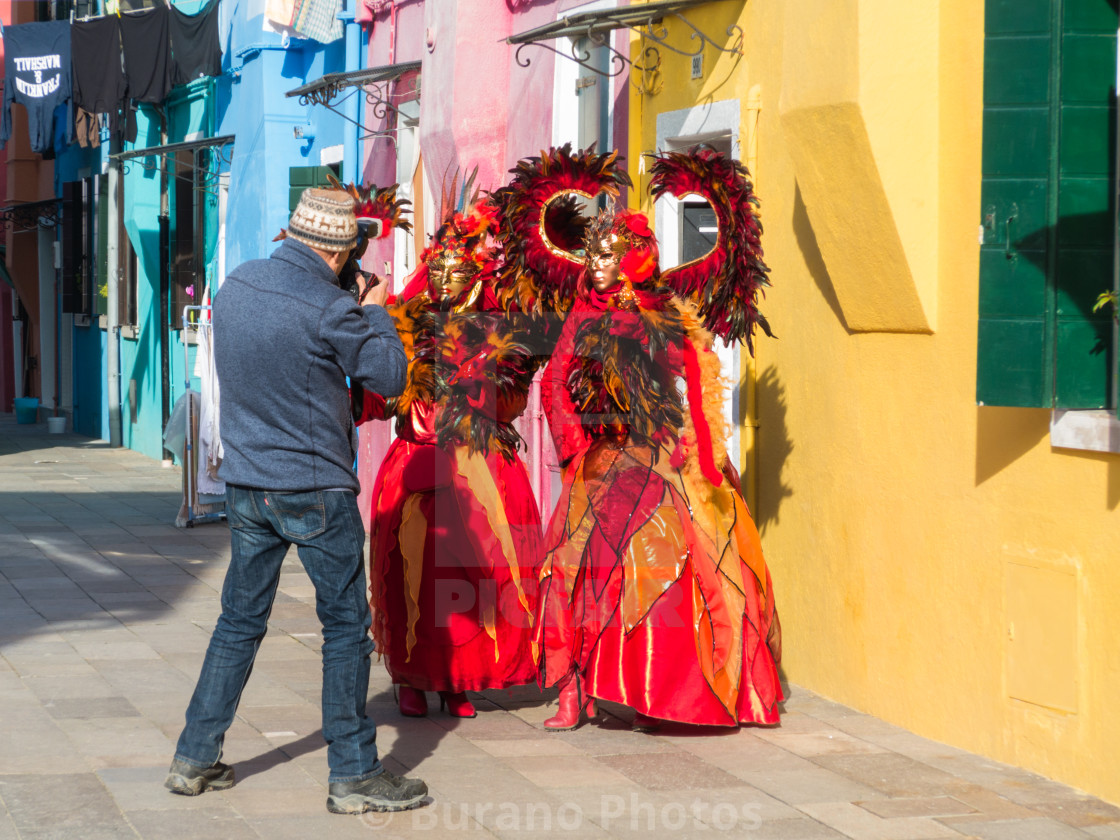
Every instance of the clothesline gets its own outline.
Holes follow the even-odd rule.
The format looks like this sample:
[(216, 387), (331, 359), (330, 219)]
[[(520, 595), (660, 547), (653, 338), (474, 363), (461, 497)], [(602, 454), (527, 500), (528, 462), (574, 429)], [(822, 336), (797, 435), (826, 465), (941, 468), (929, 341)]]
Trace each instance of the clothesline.
[(203, 77), (222, 76), (222, 55), (219, 28), (221, 0), (210, 0), (191, 15), (164, 0), (158, 0), (146, 9), (131, 8), (75, 20), (36, 22), (8, 26), (4, 34), (4, 92), (0, 115), (0, 148), (11, 135), (10, 105), (17, 101), (27, 109), (31, 150), (39, 154), (55, 147), (55, 107), (67, 105), (66, 143), (77, 141), (81, 147), (100, 145), (102, 121), (107, 120), (110, 133), (122, 131), (125, 140), (135, 139), (137, 103), (162, 104), (173, 88)]
[[(83, 23), (115, 16), (119, 19), (123, 14), (130, 15), (139, 15), (148, 13), (157, 7), (155, 3), (151, 6), (138, 9), (127, 9), (122, 12), (118, 4), (117, 12), (99, 15), (87, 15), (80, 18), (76, 17), (73, 9), (70, 13), (70, 23), (80, 22)], [(208, 4), (197, 12), (192, 15), (188, 15), (188, 17), (196, 17), (206, 12), (210, 8)], [(0, 19), (0, 39), (3, 39), (4, 27), (3, 19)], [(171, 4), (168, 2), (165, 8), (171, 8)], [(220, 2), (220, 0), (213, 0), (213, 2)]]
[[(114, 16), (120, 18), (122, 14), (132, 16), (143, 15), (159, 7), (170, 9), (175, 7), (167, 0), (162, 3), (156, 2), (146, 7), (122, 10), (118, 1), (116, 12), (111, 12), (101, 15), (87, 15), (81, 18), (76, 18), (73, 9), (70, 16), (71, 22), (86, 22)], [(189, 17), (196, 17), (205, 13), (211, 8), (208, 2), (198, 11), (190, 15), (185, 15)], [(216, 3), (221, 0), (212, 0)]]

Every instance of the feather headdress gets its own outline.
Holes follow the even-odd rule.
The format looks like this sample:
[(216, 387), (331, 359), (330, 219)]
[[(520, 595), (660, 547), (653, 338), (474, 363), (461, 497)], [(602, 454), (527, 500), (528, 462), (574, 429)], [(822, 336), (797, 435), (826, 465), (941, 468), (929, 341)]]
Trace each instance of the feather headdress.
[(593, 200), (604, 194), (609, 200), (617, 199), (621, 188), (631, 186), (629, 176), (618, 167), (617, 152), (598, 154), (591, 149), (573, 153), (569, 144), (520, 161), (511, 171), (513, 176), (509, 184), (492, 194), (500, 216), (498, 239), (506, 257), (497, 282), (498, 297), (504, 308), (539, 314), (546, 312), (565, 312), (570, 308), (585, 261), (581, 246), (589, 220), (580, 212), (579, 198)]
[(716, 245), (703, 257), (664, 272), (663, 279), (680, 296), (695, 303), (704, 327), (727, 342), (744, 341), (753, 355), (753, 335), (756, 324), (769, 336), (773, 335), (766, 319), (758, 310), (758, 299), (769, 282), (760, 239), (762, 228), (757, 212), (758, 203), (747, 170), (738, 162), (708, 147), (697, 147), (686, 153), (669, 152), (653, 156), (651, 194), (655, 199), (667, 194), (679, 197), (695, 193), (708, 201), (716, 214), (718, 231)]

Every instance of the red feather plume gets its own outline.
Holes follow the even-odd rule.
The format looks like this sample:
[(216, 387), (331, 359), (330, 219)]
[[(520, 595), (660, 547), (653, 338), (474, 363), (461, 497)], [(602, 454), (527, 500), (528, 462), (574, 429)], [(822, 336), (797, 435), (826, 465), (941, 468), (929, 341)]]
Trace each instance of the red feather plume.
[(412, 230), (411, 222), (404, 218), (403, 214), (410, 211), (407, 207), (411, 202), (406, 199), (397, 199), (398, 183), (382, 188), (352, 184), (344, 185), (328, 173), (327, 178), (333, 188), (347, 192), (355, 201), (355, 216), (360, 221), (366, 220), (379, 222), (379, 231), (372, 239), (387, 238), (396, 227), (407, 232)]
[(541, 156), (522, 159), (511, 171), (513, 177), (510, 183), (492, 194), (501, 220), (497, 236), (505, 254), (505, 263), (498, 277), (496, 288), (502, 307), (540, 314), (546, 310), (566, 312), (574, 299), (584, 260), (575, 251), (581, 248), (583, 235), (589, 221), (580, 214), (575, 197), (581, 195), (595, 197), (604, 194), (617, 199), (621, 187), (631, 185), (629, 176), (617, 166), (617, 152), (597, 155), (591, 148), (572, 154), (570, 143), (561, 148), (542, 151)]
[(756, 325), (772, 338), (770, 326), (758, 309), (758, 298), (769, 282), (760, 239), (762, 228), (756, 209), (758, 204), (747, 170), (739, 163), (708, 147), (698, 147), (687, 153), (663, 153), (655, 156), (651, 169), (651, 193), (655, 199), (666, 194), (680, 197), (695, 193), (707, 200), (716, 214), (719, 231), (716, 246), (704, 257), (663, 272), (661, 279), (679, 295), (696, 303), (704, 327), (724, 339), (725, 343), (744, 340), (753, 356), (753, 335)]

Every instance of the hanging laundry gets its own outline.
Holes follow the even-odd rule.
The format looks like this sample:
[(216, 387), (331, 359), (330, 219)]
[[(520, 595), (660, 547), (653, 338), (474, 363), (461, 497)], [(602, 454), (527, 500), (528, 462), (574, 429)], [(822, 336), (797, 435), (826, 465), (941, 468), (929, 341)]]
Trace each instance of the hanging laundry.
[(98, 115), (75, 106), (74, 125), (74, 131), (78, 144), (82, 148), (90, 147), (95, 148), (100, 147), (100, 137), (101, 133)]
[(195, 15), (189, 15), (174, 7), (170, 9), (170, 32), (172, 59), (172, 84), (185, 84), (199, 77), (221, 75), (221, 52), (219, 32), (219, 0), (210, 0), (209, 4)]
[(372, 26), (376, 16), (391, 8), (393, 4), (393, 0), (357, 0), (357, 4), (355, 14), (355, 22), (359, 24)]
[(155, 7), (158, 3), (154, 0), (105, 0), (104, 11), (104, 15), (117, 15), (121, 12), (136, 11)]
[(341, 0), (296, 0), (292, 25), (297, 35), (324, 43), (330, 43), (342, 37), (343, 31), (342, 22), (337, 18), (341, 8)]
[(119, 18), (121, 31), (128, 95), (134, 102), (161, 103), (171, 89), (171, 63), (169, 25), (170, 12), (167, 7), (157, 6), (147, 11), (124, 14)]
[(194, 373), (200, 379), (201, 395), (198, 425), (196, 487), (200, 494), (216, 495), (225, 494), (225, 483), (217, 475), (224, 453), (219, 431), (220, 415), (220, 391), (213, 352), (213, 331), (209, 313), (204, 310), (203, 322), (199, 323), (197, 330), (198, 339)]
[(122, 65), (120, 21), (116, 16), (107, 16), (86, 21), (78, 21), (71, 25), (71, 42), (73, 73), (73, 98), (76, 111), (75, 125), (79, 146), (99, 146), (100, 132), (94, 114), (108, 113), (111, 132), (117, 130), (120, 114), (125, 105), (127, 84)]
[(295, 0), (267, 0), (264, 16), (264, 31), (274, 31), (280, 34), (291, 31), (295, 7)]
[(71, 101), (71, 69), (70, 24), (66, 20), (8, 26), (3, 30), (5, 74), (3, 104), (0, 110), (0, 149), (4, 148), (12, 133), (11, 106), (14, 101), (23, 104), (27, 110), (31, 150), (37, 153), (53, 151), (53, 127), (55, 107)]

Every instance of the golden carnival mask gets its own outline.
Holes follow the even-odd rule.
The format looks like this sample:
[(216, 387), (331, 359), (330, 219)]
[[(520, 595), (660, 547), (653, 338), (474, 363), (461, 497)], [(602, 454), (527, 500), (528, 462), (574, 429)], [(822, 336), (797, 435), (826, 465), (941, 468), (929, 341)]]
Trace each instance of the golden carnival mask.
[(465, 259), (461, 252), (440, 252), (428, 259), (426, 264), (429, 272), (429, 287), (433, 298), (443, 301), (456, 301), (471, 286), (480, 270), (479, 266), (471, 260)]

